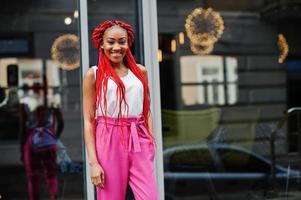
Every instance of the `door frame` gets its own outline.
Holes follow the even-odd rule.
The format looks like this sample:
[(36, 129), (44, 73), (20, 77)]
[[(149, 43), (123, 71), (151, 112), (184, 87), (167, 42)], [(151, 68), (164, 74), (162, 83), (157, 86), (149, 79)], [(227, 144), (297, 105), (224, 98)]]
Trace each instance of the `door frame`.
[[(151, 110), (153, 121), (153, 125), (154, 135), (156, 139), (155, 168), (159, 195), (159, 199), (164, 200), (164, 179), (163, 162), (162, 139), (161, 109), (160, 94), (159, 64), (157, 56), (158, 46), (158, 34), (157, 11), (157, 1), (142, 0), (142, 5), (138, 13), (142, 13), (141, 17), (143, 17), (143, 27), (144, 57), (144, 63), (147, 68), (151, 99)], [(88, 15), (87, 0), (79, 0), (80, 20), (80, 25), (79, 23), (80, 31), (81, 57), (81, 70), (82, 68), (81, 85), (85, 73), (89, 67), (89, 58)], [(86, 200), (95, 200), (95, 193), (94, 188), (90, 180), (89, 164), (86, 158), (88, 154), (84, 148), (85, 172), (84, 176), (85, 180)], [(83, 148), (84, 146), (84, 138), (82, 137)], [(83, 122), (82, 124), (82, 133), (83, 131)]]

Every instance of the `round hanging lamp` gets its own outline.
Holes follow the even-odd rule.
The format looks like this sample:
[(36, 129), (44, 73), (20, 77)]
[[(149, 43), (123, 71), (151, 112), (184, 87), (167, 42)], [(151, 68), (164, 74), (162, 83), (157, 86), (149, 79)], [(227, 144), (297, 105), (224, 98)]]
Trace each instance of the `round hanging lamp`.
[(219, 13), (215, 11), (214, 12), (212, 8), (205, 9), (201, 7), (195, 9), (187, 16), (185, 26), (186, 32), (188, 37), (191, 41), (192, 43), (197, 45), (208, 46), (209, 44), (213, 44), (218, 41), (218, 39), (222, 36), (224, 29), (224, 22), (222, 18)]
[(51, 56), (52, 58), (62, 69), (67, 70), (72, 70), (78, 68), (80, 65), (80, 47), (79, 40), (78, 36), (77, 36), (73, 34), (66, 34), (56, 38), (52, 46), (51, 51)]
[(277, 43), (279, 48), (280, 53), (279, 51), (278, 62), (279, 63), (283, 63), (288, 55), (289, 49), (288, 43), (287, 43), (286, 39), (283, 34), (278, 34), (278, 39)]
[(204, 55), (209, 54), (213, 51), (214, 47), (214, 44), (204, 45), (200, 45), (191, 43), (190, 46), (191, 51), (195, 54), (200, 55)]

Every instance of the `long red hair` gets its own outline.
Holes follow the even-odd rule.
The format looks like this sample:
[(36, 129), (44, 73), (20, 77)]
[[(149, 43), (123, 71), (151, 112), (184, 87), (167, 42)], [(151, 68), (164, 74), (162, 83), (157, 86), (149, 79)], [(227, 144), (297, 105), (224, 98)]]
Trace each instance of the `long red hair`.
[[(143, 110), (143, 116), (145, 120), (145, 125), (149, 131), (148, 118), (150, 113), (150, 96), (148, 84), (146, 78), (140, 68), (138, 67), (130, 49), (134, 39), (134, 31), (130, 25), (122, 21), (116, 20), (113, 21), (106, 21), (101, 24), (95, 28), (92, 35), (94, 47), (98, 49), (99, 51), (98, 65), (96, 85), (96, 108), (98, 108), (100, 104), (103, 104), (104, 110), (103, 110), (101, 105), (101, 111), (104, 116), (107, 114), (107, 101), (106, 97), (108, 80), (111, 79), (116, 83), (117, 87), (116, 93), (119, 109), (118, 118), (123, 117), (125, 113), (122, 113), (122, 103), (124, 103), (126, 110), (126, 116), (128, 116), (128, 105), (126, 101), (125, 94), (125, 87), (122, 81), (115, 71), (108, 57), (104, 53), (101, 47), (103, 43), (103, 36), (106, 30), (114, 26), (118, 26), (126, 30), (128, 39), (128, 43), (129, 47), (124, 58), (124, 62), (125, 64), (143, 84), (144, 91)], [(152, 136), (150, 132), (148, 133)]]

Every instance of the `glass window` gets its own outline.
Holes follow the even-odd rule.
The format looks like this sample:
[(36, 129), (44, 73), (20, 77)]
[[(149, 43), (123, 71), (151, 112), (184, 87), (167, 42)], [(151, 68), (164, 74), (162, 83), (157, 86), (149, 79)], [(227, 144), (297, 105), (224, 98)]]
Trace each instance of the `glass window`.
[(81, 66), (78, 9), (79, 1), (67, 1), (53, 0), (39, 1), (33, 0), (22, 2), (15, 0), (3, 2), (0, 11), (0, 20), (1, 24), (0, 31), (0, 151), (2, 156), (0, 166), (0, 199), (85, 199), (85, 190), (83, 164), (83, 160), (81, 105)]
[(189, 150), (177, 151), (172, 154), (169, 159), (169, 167), (170, 171), (175, 172), (214, 172), (215, 170), (215, 166), (214, 161), (210, 153), (207, 149), (191, 149)]
[[(270, 0), (248, 1), (224, 1), (220, 0), (186, 1), (160, 0), (157, 4), (159, 46), (158, 52), (160, 76), (163, 142), (164, 152), (169, 152), (172, 148), (193, 145), (214, 145), (218, 147), (230, 145), (234, 149), (220, 149), (219, 174), (209, 174), (211, 178), (205, 178), (199, 173), (190, 180), (186, 179), (187, 186), (197, 181), (207, 180), (214, 189), (209, 199), (243, 199), (253, 185), (255, 177), (261, 176), (253, 172), (269, 174), (277, 165), (299, 171), (301, 147), (300, 122), (301, 105), (300, 96), (301, 70), (300, 66), (301, 50), (300, 40), (301, 28), (296, 28), (296, 24), (300, 23), (300, 17), (297, 13), (301, 8), (299, 3), (287, 0), (279, 2)], [(201, 163), (202, 158), (185, 156), (181, 154), (175, 162), (185, 169), (177, 173), (177, 177), (188, 177), (186, 170), (195, 171), (195, 162)], [(173, 185), (177, 182), (170, 179), (170, 174), (166, 168), (165, 186), (168, 197), (177, 194)], [(285, 194), (280, 187), (274, 189), (279, 193), (278, 197), (288, 193), (295, 197), (300, 199), (300, 188), (296, 189), (297, 183), (288, 184), (289, 192)], [(191, 198), (192, 186), (181, 193), (181, 198)], [(255, 187), (259, 199), (265, 199), (264, 194), (269, 193), (271, 189), (267, 188), (262, 194)], [(238, 187), (233, 187), (227, 191), (229, 180), (237, 180)], [(199, 191), (197, 197), (206, 196), (206, 191)], [(246, 179), (242, 180), (236, 172), (244, 173)], [(259, 181), (258, 185), (266, 185), (266, 183)], [(263, 160), (259, 159), (255, 155), (261, 156)], [(165, 161), (169, 160), (168, 156), (164, 157)], [(286, 184), (280, 183), (282, 189)]]
[[(182, 97), (184, 105), (193, 105), (197, 104), (202, 105), (202, 104), (213, 105), (217, 105), (232, 104), (236, 103), (237, 99), (237, 59), (229, 57), (224, 58), (220, 56), (205, 56), (201, 57), (197, 56), (180, 56), (181, 71), (182, 93)], [(195, 97), (194, 94), (198, 94)]]
[(220, 161), (221, 159), (222, 167), (224, 171), (224, 172), (237, 173), (244, 172), (242, 173), (255, 172), (268, 173), (271, 171), (271, 167), (269, 164), (262, 160), (246, 152), (230, 149), (221, 149), (219, 150), (218, 150)]

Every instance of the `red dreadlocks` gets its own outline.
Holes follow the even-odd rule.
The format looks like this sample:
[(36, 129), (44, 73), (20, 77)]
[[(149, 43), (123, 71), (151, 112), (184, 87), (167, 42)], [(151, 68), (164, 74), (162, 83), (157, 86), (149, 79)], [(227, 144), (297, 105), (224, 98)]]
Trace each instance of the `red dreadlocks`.
[[(128, 24), (121, 21), (116, 20), (114, 21), (106, 21), (104, 22), (94, 29), (92, 36), (95, 48), (99, 49), (99, 55), (97, 75), (96, 86), (96, 107), (98, 107), (102, 101), (105, 110), (103, 110), (101, 105), (101, 110), (103, 114), (107, 114), (107, 102), (105, 94), (107, 93), (107, 84), (109, 78), (113, 80), (117, 85), (116, 95), (119, 102), (119, 108), (118, 118), (122, 116), (122, 111), (121, 106), (123, 101), (126, 105), (126, 109), (128, 112), (128, 105), (125, 98), (125, 87), (123, 83), (120, 78), (115, 71), (108, 57), (104, 53), (102, 49), (100, 48), (103, 42), (103, 36), (105, 31), (109, 28), (115, 26), (119, 26), (127, 31), (128, 41), (129, 47), (132, 45), (134, 38), (134, 33), (132, 27)], [(149, 129), (148, 125), (147, 120), (149, 116), (150, 105), (149, 94), (149, 88), (145, 77), (140, 69), (137, 65), (133, 56), (129, 48), (128, 49), (124, 58), (124, 61), (126, 65), (135, 75), (142, 83), (144, 88), (143, 114), (145, 121), (145, 126)], [(100, 91), (103, 89), (103, 92)]]

